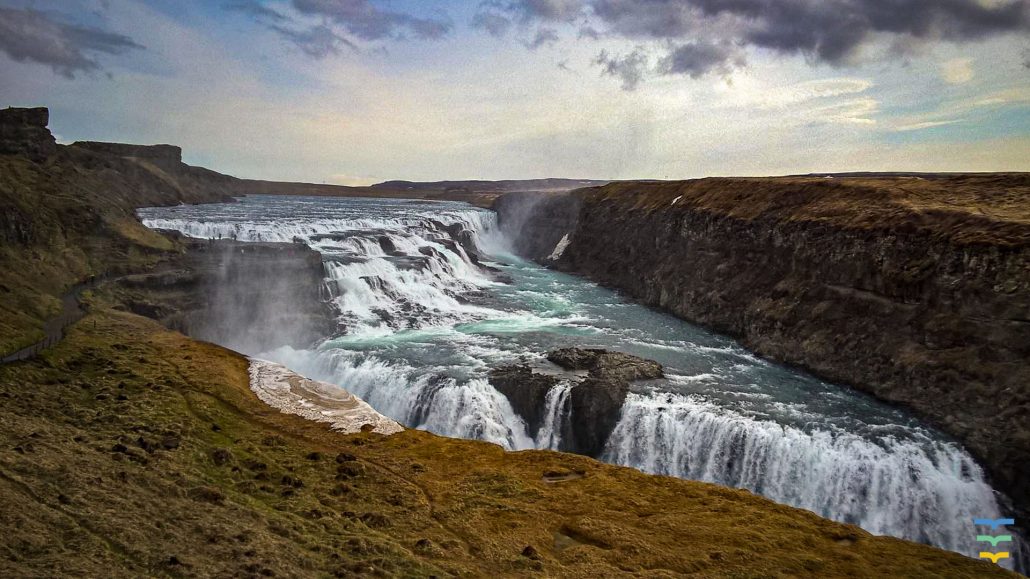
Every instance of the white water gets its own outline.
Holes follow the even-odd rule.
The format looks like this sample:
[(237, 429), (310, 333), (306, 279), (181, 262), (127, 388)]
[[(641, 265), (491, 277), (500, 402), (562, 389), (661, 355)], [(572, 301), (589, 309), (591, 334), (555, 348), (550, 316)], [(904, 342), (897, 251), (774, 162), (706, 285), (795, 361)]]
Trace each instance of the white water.
[(689, 395), (644, 396), (631, 394), (625, 405), (623, 417), (611, 437), (603, 459), (620, 464), (630, 464), (651, 472), (749, 489), (779, 502), (805, 508), (832, 519), (856, 524), (876, 534), (891, 534), (959, 551), (968, 545), (968, 538), (955, 529), (967, 530), (969, 522), (983, 510), (999, 516), (991, 488), (984, 482), (982, 469), (964, 452), (953, 445), (927, 439), (918, 444), (888, 436), (876, 442), (848, 433), (819, 428), (808, 431), (767, 421), (756, 421)]
[(572, 385), (567, 382), (563, 381), (552, 388), (547, 392), (543, 423), (535, 440), (535, 447), (542, 449), (561, 449), (562, 436), (569, 413), (569, 402)]
[[(906, 415), (853, 392), (759, 360), (729, 340), (621, 299), (593, 284), (538, 267), (510, 255), (490, 213), (460, 204), (351, 199), (254, 197), (232, 204), (142, 210), (142, 216), (149, 227), (178, 230), (193, 237), (306, 243), (323, 254), (328, 289), (339, 311), (340, 333), (314, 349), (281, 348), (259, 354), (314, 379), (339, 384), (397, 422), (445, 435), (486, 440), (510, 449), (561, 448), (568, 415), (569, 383), (548, 393), (544, 426), (533, 433), (485, 378), (489, 368), (526, 359), (543, 366), (542, 353), (555, 347), (575, 345), (605, 347), (655, 359), (665, 365), (670, 379), (634, 388), (601, 459), (647, 471), (740, 487), (871, 531), (924, 542), (970, 555), (978, 552), (972, 518), (999, 518), (1004, 514), (979, 465), (958, 445)], [(455, 239), (463, 235), (493, 268), (481, 268)]]

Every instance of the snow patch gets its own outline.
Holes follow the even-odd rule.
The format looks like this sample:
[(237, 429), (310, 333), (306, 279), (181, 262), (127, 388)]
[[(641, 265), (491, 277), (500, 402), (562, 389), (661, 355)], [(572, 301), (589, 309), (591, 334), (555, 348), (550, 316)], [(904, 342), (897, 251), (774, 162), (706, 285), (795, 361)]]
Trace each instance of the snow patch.
[(681, 200), (683, 196), (681, 195), (677, 197), (671, 202), (671, 206), (677, 205), (676, 204), (677, 202)]
[(347, 434), (359, 433), (364, 429), (386, 435), (394, 434), (404, 430), (401, 425), (374, 410), (370, 405), (342, 388), (328, 383), (310, 380), (279, 364), (251, 358), (249, 370), (251, 388), (262, 401), (284, 413), (294, 414), (313, 421), (329, 423), (331, 429)]

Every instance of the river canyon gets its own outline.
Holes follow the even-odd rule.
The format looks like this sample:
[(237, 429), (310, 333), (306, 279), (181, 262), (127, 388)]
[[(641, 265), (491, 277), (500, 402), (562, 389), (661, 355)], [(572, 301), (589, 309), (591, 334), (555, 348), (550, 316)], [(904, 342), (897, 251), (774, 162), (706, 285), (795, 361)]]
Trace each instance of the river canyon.
[[(536, 449), (570, 450), (571, 393), (581, 376), (548, 362), (546, 353), (560, 347), (589, 347), (630, 354), (662, 364), (664, 377), (633, 382), (615, 421), (599, 440), (590, 441), (596, 459), (649, 472), (742, 488), (873, 532), (921, 542), (969, 555), (978, 549), (970, 525), (973, 518), (998, 518), (1011, 513), (1006, 497), (993, 489), (983, 469), (959, 442), (908, 413), (854, 390), (763, 359), (734, 340), (635, 302), (586, 279), (544, 267), (526, 258), (492, 212), (462, 203), (412, 200), (247, 196), (237, 202), (141, 209), (138, 213), (146, 226), (205, 240), (235, 240), (244, 254), (248, 244), (286, 243), (312, 249), (321, 255), (322, 286), (297, 298), (322, 297), (335, 318), (319, 340), (272, 343), (247, 341), (246, 313), (226, 306), (214, 321), (240, 330), (217, 341), (256, 357), (280, 363), (310, 378), (340, 385), (403, 425), (449, 436), (488, 441), (510, 450)], [(519, 364), (553, 378), (540, 417), (529, 421), (490, 382), (490, 370)], [(233, 278), (231, 283), (251, 285), (257, 291), (275, 282), (275, 269), (253, 279)], [(274, 330), (285, 336), (309, 335), (292, 317)], [(547, 256), (557, 261), (570, 242), (566, 237), (548, 245)]]

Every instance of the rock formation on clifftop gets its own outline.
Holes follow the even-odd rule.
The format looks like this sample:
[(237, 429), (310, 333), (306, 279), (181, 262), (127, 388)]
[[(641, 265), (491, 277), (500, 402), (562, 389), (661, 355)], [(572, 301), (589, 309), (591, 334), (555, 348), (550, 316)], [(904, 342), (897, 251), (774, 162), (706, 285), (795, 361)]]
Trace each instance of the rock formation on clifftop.
[(49, 120), (49, 111), (46, 107), (28, 108), (17, 108), (11, 107), (0, 111), (0, 154), (11, 155), (9, 154), (23, 155), (37, 162), (44, 160), (55, 152), (57, 147), (55, 139), (47, 127)]

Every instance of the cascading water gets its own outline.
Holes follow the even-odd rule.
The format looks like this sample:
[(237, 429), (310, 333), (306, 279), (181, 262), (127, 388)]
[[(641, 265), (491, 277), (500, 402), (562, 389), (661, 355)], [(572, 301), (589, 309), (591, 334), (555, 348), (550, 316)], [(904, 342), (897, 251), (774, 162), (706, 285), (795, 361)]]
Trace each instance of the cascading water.
[(566, 420), (570, 413), (569, 403), (572, 386), (568, 381), (563, 381), (551, 388), (546, 395), (543, 423), (535, 439), (536, 447), (542, 449), (556, 449), (560, 448)]
[(147, 225), (201, 238), (306, 243), (323, 254), (327, 288), (339, 312), (340, 332), (312, 350), (285, 346), (259, 355), (316, 379), (341, 385), (400, 423), (445, 435), (490, 441), (510, 449), (559, 448), (569, 417), (569, 381), (548, 392), (542, 428), (532, 433), (506, 400), (485, 378), (490, 368), (522, 361), (545, 367), (542, 352), (573, 345), (608, 348), (653, 359), (665, 365), (669, 379), (635, 385), (601, 459), (651, 472), (745, 488), (779, 501), (883, 534), (924, 542), (973, 556), (978, 552), (972, 518), (998, 518), (1004, 514), (979, 465), (955, 443), (902, 413), (859, 394), (756, 358), (732, 341), (635, 304), (584, 280), (550, 271), (512, 256), (497, 231), (494, 214), (459, 203), (363, 199), (248, 197), (237, 203), (146, 209), (139, 212)]

